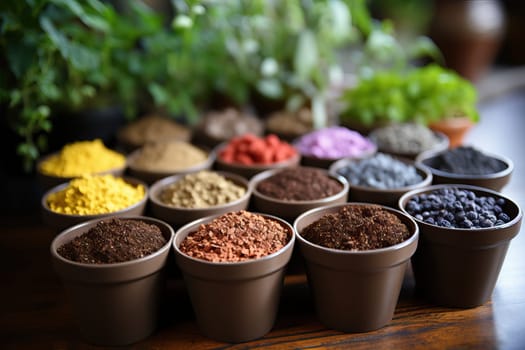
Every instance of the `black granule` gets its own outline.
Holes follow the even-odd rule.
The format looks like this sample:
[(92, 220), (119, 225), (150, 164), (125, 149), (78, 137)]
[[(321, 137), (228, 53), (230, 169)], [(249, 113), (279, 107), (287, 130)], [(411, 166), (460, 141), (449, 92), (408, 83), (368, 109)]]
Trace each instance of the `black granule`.
[(301, 201), (314, 200), (328, 197), (336, 194), (343, 189), (342, 184), (328, 175), (321, 169), (317, 169), (301, 167), (296, 167), (283, 170), (268, 178), (261, 181), (257, 186), (257, 191), (266, 196), (282, 200), (295, 201)]
[(505, 163), (493, 157), (486, 155), (470, 146), (461, 146), (446, 151), (429, 160), (428, 165), (438, 170), (451, 173), (465, 175), (484, 175), (496, 173), (502, 171), (507, 167)]
[(347, 250), (366, 250), (377, 249), (391, 246), (402, 242), (410, 237), (410, 232), (404, 223), (395, 215), (384, 209), (379, 206), (373, 205), (363, 205), (355, 206), (349, 205), (341, 208), (338, 212), (331, 214), (326, 214), (316, 221), (304, 228), (300, 235), (306, 239), (315, 244), (334, 249)]
[(85, 233), (58, 248), (57, 253), (66, 259), (81, 263), (94, 264), (108, 264), (128, 261), (141, 258), (157, 251), (166, 244), (166, 240), (163, 236), (160, 229), (155, 225), (138, 220), (112, 219), (108, 221), (101, 221)]

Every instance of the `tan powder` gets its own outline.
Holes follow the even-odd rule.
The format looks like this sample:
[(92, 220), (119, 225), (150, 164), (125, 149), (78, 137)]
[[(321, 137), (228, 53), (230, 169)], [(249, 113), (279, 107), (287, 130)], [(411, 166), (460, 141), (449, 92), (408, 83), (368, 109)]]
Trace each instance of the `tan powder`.
[(203, 163), (207, 160), (208, 154), (204, 151), (186, 142), (176, 141), (163, 143), (150, 143), (143, 146), (137, 156), (133, 160), (132, 164), (135, 168), (150, 171), (164, 171), (162, 172), (179, 171), (193, 167)]

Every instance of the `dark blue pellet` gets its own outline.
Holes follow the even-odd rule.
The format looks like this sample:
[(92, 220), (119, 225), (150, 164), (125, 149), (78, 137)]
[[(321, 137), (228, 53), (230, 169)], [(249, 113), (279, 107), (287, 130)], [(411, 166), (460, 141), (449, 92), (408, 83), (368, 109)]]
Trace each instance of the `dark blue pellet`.
[(510, 217), (505, 213), (501, 212), (503, 213), (498, 214), (498, 219), (504, 222), (505, 223), (510, 221)]
[(488, 196), (477, 196), (473, 191), (467, 190), (462, 190), (453, 187), (449, 188), (442, 188), (426, 194), (422, 194), (411, 198), (405, 207), (408, 213), (417, 219), (433, 225), (437, 225), (443, 227), (451, 227), (471, 229), (472, 228), (486, 228), (504, 224), (511, 220), (508, 214), (504, 212), (505, 204), (505, 199)]

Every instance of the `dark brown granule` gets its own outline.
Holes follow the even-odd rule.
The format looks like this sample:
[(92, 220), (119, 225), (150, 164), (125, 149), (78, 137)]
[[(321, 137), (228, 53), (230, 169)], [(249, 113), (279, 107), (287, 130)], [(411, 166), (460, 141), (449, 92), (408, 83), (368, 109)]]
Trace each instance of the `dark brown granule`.
[(107, 221), (101, 221), (85, 233), (58, 248), (57, 253), (66, 259), (81, 263), (94, 264), (108, 264), (128, 261), (144, 257), (157, 251), (167, 243), (160, 230), (156, 225), (137, 220), (113, 219)]
[(257, 214), (250, 213), (246, 211), (238, 211), (219, 216), (209, 223), (200, 225), (197, 231), (191, 232), (181, 243), (179, 249), (184, 253), (192, 257), (213, 262), (235, 262), (259, 258), (273, 253), (284, 247), (291, 237), (291, 231), (276, 220), (269, 219)]
[(378, 206), (374, 205), (361, 205), (355, 206), (349, 205), (341, 208), (338, 212), (331, 214), (327, 214), (303, 229), (301, 236), (312, 243), (329, 248), (344, 250), (368, 250), (388, 247), (402, 242), (410, 237), (410, 233), (408, 229), (397, 216)]
[(341, 191), (343, 187), (341, 183), (328, 175), (323, 170), (301, 167), (296, 167), (283, 170), (261, 181), (257, 186), (257, 191), (266, 196), (282, 200), (297, 201), (301, 201), (314, 200), (329, 197)]

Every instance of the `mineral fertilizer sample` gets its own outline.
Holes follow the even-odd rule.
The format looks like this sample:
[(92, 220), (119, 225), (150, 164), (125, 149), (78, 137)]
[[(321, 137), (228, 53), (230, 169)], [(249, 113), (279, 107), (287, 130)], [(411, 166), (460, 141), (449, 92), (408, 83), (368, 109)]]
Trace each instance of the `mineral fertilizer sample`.
[(369, 187), (379, 189), (395, 189), (413, 185), (419, 183), (423, 180), (422, 176), (418, 173), (415, 166), (407, 164), (384, 153), (377, 153), (374, 156), (349, 162), (343, 167), (335, 171), (347, 179), (351, 185)]
[(417, 195), (413, 197), (406, 203), (405, 208), (408, 213), (416, 219), (424, 222), (428, 224), (449, 228), (463, 228), (467, 229), (484, 228), (502, 225), (511, 220), (509, 216), (504, 210), (506, 202), (504, 198), (498, 198), (488, 195), (477, 195), (472, 191), (455, 187), (446, 187), (429, 192)]
[(43, 174), (61, 177), (78, 177), (87, 174), (94, 174), (124, 167), (126, 164), (126, 160), (125, 156), (107, 148), (99, 138), (91, 141), (79, 141), (65, 145), (57, 154), (52, 155), (40, 163), (39, 169)]
[(278, 136), (271, 134), (264, 137), (259, 137), (252, 134), (246, 134), (241, 136), (236, 137), (229, 141), (219, 154), (219, 158), (226, 163), (236, 163), (244, 165), (261, 164), (271, 164), (285, 161), (291, 158), (297, 154), (296, 149), (287, 142), (280, 140)]
[(175, 172), (187, 169), (201, 164), (207, 161), (208, 155), (205, 151), (189, 143), (180, 141), (171, 141), (173, 142), (155, 143), (150, 143), (143, 146), (135, 158), (133, 159), (132, 166), (138, 169), (149, 171), (170, 172)]
[(246, 193), (246, 188), (237, 184), (218, 173), (210, 171), (201, 171), (201, 172), (184, 175), (181, 179), (167, 186), (160, 192), (159, 199), (165, 204), (176, 207), (187, 208), (206, 208), (229, 203), (239, 199)]
[(47, 204), (50, 210), (57, 213), (72, 215), (91, 215), (112, 213), (122, 210), (139, 202), (146, 196), (146, 190), (144, 186), (140, 184), (135, 185), (127, 182), (122, 178), (111, 175), (100, 175), (96, 176), (86, 175), (81, 177), (71, 180), (65, 188), (56, 192), (51, 193), (47, 198)]
[(191, 137), (191, 131), (188, 127), (181, 125), (166, 117), (152, 114), (143, 117), (127, 125), (119, 131), (118, 136), (120, 140), (135, 147), (140, 147), (148, 143), (155, 142), (184, 141), (189, 141)]
[(394, 124), (379, 128), (373, 131), (372, 139), (377, 146), (379, 150), (388, 151), (401, 154), (417, 154), (432, 149), (441, 142), (440, 138), (431, 130), (427, 127), (421, 124), (413, 123), (402, 123), (400, 124)]
[(256, 214), (245, 211), (226, 213), (205, 224), (200, 225), (196, 231), (190, 233), (181, 243), (179, 249), (185, 254), (195, 258), (213, 262), (236, 262), (260, 258), (278, 251), (286, 245), (291, 238), (291, 233), (286, 226), (275, 220)]
[(370, 153), (375, 152), (376, 146), (367, 138), (357, 132), (344, 127), (335, 126), (316, 130), (303, 136), (293, 144), (302, 155), (325, 159), (335, 159), (347, 157), (358, 158)]
[(490, 156), (486, 155), (480, 151), (470, 146), (460, 146), (455, 148), (445, 151), (430, 159), (425, 163), (435, 169), (445, 172), (464, 175), (484, 175), (496, 173), (502, 171), (507, 168), (507, 165), (502, 161)]

